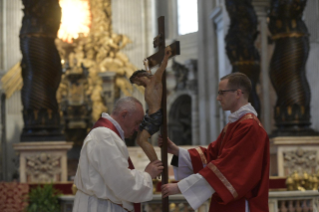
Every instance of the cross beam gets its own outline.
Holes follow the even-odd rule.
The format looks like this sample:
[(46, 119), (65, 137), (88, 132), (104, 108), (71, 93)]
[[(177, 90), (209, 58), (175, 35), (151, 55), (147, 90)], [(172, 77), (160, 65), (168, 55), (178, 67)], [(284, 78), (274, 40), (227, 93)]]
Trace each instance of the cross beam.
[[(166, 47), (164, 51), (160, 51), (160, 50), (154, 54), (146, 58), (148, 61), (148, 65), (150, 69), (157, 65), (158, 65), (162, 62), (164, 55), (166, 49), (170, 48), (172, 53), (170, 57), (171, 58), (177, 55), (180, 55), (180, 45), (179, 41), (175, 41), (170, 45)], [(155, 40), (157, 38), (156, 36)]]

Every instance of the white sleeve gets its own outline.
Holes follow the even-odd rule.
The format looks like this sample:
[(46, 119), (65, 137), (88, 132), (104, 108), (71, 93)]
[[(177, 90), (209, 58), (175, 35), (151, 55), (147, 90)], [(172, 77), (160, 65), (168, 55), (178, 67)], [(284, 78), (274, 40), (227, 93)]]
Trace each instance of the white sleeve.
[(152, 192), (153, 188), (151, 176), (147, 173), (135, 169), (133, 170), (128, 169), (128, 160), (124, 157), (118, 144), (123, 141), (113, 134), (103, 129), (99, 130), (99, 128), (95, 129), (94, 138), (95, 142), (89, 142), (87, 148), (87, 153), (89, 161), (95, 169), (99, 172), (103, 179), (107, 187), (111, 189), (115, 196), (116, 196), (120, 199), (130, 202), (135, 202), (133, 203), (148, 201), (152, 199)]
[(201, 206), (206, 200), (210, 198), (215, 191), (201, 174), (194, 174), (178, 182), (178, 186), (181, 192), (187, 201), (194, 210), (195, 210)]
[(175, 178), (177, 180), (185, 179), (184, 178), (189, 176), (189, 175), (193, 174), (193, 169), (189, 152), (186, 149), (180, 148), (179, 147), (178, 165), (178, 167), (175, 167), (173, 166)]

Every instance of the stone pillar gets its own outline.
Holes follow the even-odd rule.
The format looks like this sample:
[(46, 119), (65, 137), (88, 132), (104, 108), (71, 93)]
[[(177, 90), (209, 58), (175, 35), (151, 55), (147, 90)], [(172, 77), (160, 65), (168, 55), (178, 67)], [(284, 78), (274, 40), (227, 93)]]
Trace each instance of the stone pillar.
[(258, 19), (259, 33), (259, 38), (256, 45), (260, 53), (260, 66), (261, 72), (260, 79), (261, 89), (260, 96), (262, 108), (260, 112), (261, 120), (266, 131), (269, 133), (271, 132), (271, 113), (272, 115), (271, 109), (270, 94), (271, 96), (270, 89), (271, 85), (269, 81), (269, 61), (268, 38), (267, 15), (267, 11), (269, 8), (269, 0), (253, 0), (252, 4), (253, 4)]
[[(217, 96), (218, 86), (220, 78), (230, 73), (231, 73), (232, 67), (228, 58), (226, 54), (225, 44), (225, 37), (229, 27), (230, 21), (228, 14), (224, 5), (221, 4), (215, 8), (210, 14), (211, 23), (213, 31), (214, 39), (217, 45), (213, 47), (216, 49), (216, 53), (206, 58), (208, 60), (212, 60), (212, 58), (217, 58), (213, 67), (210, 62), (210, 67), (206, 71), (210, 74), (211, 80), (210, 91), (216, 91), (210, 94), (211, 98), (209, 99), (210, 107), (211, 120), (217, 119), (216, 123), (210, 125), (211, 138), (215, 139), (210, 139), (210, 142), (216, 139), (218, 135), (227, 123), (227, 118), (229, 114), (229, 111), (223, 111), (220, 105), (216, 100)], [(216, 108), (212, 107), (214, 102)], [(214, 71), (214, 75), (210, 73)], [(214, 118), (212, 115), (214, 111)], [(213, 138), (213, 132), (215, 135)], [(214, 80), (211, 78), (215, 77)]]
[(101, 78), (103, 82), (102, 86), (104, 99), (105, 100), (105, 104), (109, 113), (111, 113), (113, 110), (114, 105), (115, 101), (115, 77), (116, 73), (114, 72), (102, 72), (98, 74)]

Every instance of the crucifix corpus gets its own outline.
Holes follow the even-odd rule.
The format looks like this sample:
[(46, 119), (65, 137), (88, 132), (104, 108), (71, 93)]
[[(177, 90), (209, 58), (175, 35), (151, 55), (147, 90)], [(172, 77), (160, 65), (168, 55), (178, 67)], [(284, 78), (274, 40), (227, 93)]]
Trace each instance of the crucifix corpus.
[[(166, 87), (166, 68), (168, 59), (176, 55), (180, 55), (180, 48), (178, 40), (165, 48), (165, 44), (164, 15), (158, 18), (158, 34), (154, 39), (154, 48), (158, 48), (158, 52), (149, 57), (144, 60), (145, 70), (136, 71), (130, 78), (131, 82), (145, 87), (145, 100), (148, 105), (148, 110), (140, 127), (140, 131), (137, 136), (137, 142), (151, 161), (157, 160), (157, 157), (153, 147), (147, 140), (157, 131), (162, 124), (161, 133), (163, 140), (161, 151), (161, 158), (164, 168), (162, 175), (162, 184), (168, 184), (167, 151), (167, 110), (166, 106), (167, 102), (166, 100), (167, 96)], [(162, 200), (162, 208), (164, 212), (169, 211), (168, 196)], [(161, 65), (153, 75), (150, 70), (150, 69), (157, 65)]]

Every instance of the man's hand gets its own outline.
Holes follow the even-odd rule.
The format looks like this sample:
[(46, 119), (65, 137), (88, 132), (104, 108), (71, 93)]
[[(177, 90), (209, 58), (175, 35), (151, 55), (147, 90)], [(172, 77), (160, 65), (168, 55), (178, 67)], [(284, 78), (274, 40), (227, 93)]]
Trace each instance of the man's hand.
[(170, 183), (168, 184), (162, 185), (161, 189), (162, 191), (162, 198), (164, 198), (170, 195), (178, 194), (182, 193), (181, 192), (178, 187), (178, 184), (176, 183)]
[[(174, 154), (174, 155), (178, 156), (179, 154), (179, 150), (178, 146), (174, 143), (167, 137), (167, 149), (168, 153)], [(158, 138), (158, 146), (161, 147), (162, 147), (163, 143), (163, 140), (162, 135), (159, 135)]]
[(149, 163), (145, 169), (145, 172), (149, 173), (152, 178), (153, 179), (154, 179), (160, 174), (161, 174), (164, 168), (164, 167), (161, 161), (157, 160), (154, 161)]

